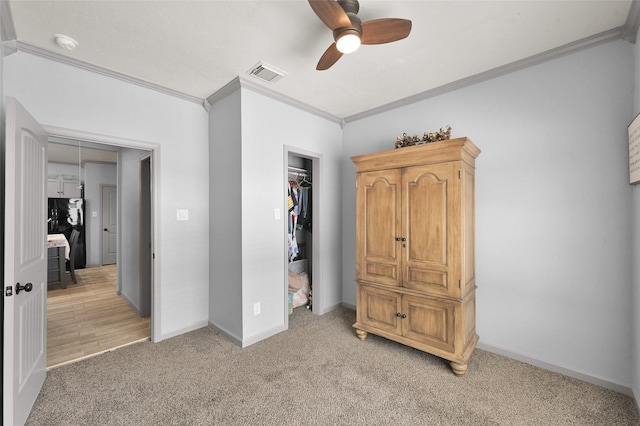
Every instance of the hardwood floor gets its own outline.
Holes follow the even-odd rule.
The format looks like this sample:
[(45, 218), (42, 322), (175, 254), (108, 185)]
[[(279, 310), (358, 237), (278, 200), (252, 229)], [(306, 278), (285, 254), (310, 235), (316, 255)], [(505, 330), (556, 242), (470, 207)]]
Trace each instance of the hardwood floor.
[(77, 284), (73, 284), (67, 272), (67, 289), (62, 289), (59, 284), (49, 286), (47, 301), (47, 369), (105, 352), (113, 349), (150, 338), (150, 317), (140, 318), (125, 300), (116, 294), (117, 270), (115, 265), (103, 266), (76, 270)]

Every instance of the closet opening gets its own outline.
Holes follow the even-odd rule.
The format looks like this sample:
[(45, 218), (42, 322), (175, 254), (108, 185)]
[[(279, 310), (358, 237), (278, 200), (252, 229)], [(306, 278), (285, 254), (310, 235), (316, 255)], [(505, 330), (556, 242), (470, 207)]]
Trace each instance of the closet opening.
[(286, 287), (286, 322), (287, 326), (291, 317), (300, 310), (321, 314), (318, 303), (321, 292), (318, 263), (318, 215), (320, 198), (317, 184), (320, 167), (319, 158), (303, 152), (285, 149), (286, 161), (285, 207), (286, 217)]

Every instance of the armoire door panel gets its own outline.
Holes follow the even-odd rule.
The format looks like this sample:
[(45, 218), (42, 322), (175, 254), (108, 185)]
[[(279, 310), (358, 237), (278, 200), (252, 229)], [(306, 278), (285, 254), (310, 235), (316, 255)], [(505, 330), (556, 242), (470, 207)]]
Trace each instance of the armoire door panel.
[(447, 272), (414, 268), (408, 268), (407, 273), (407, 283), (403, 287), (419, 290), (425, 290), (425, 286), (429, 288), (433, 286), (445, 289), (448, 287), (448, 276)]
[[(404, 203), (406, 207), (406, 215), (407, 259), (411, 261), (427, 262), (444, 265), (447, 261), (447, 180), (443, 180), (431, 170), (435, 166), (429, 166), (424, 173), (415, 174), (418, 170), (414, 168), (407, 169), (405, 176), (406, 199)], [(429, 217), (428, 221), (423, 219)]]
[(459, 227), (453, 219), (452, 210), (457, 203), (459, 179), (452, 163), (409, 167), (403, 170), (403, 196), (404, 216), (403, 229), (407, 237), (404, 262), (403, 286), (422, 291), (433, 291), (443, 294), (449, 294), (454, 291), (450, 283), (451, 277), (449, 272), (455, 264), (456, 238), (459, 234)]
[(380, 289), (366, 285), (361, 284), (359, 294), (358, 306), (362, 308), (358, 310), (358, 321), (385, 331), (400, 334), (401, 330), (400, 318), (397, 314), (400, 312), (401, 304), (401, 294)]
[(399, 235), (401, 219), (400, 214), (400, 171), (390, 172), (373, 172), (361, 174), (358, 178), (359, 205), (357, 225), (359, 229), (357, 233), (359, 239), (357, 253), (362, 269), (357, 271), (357, 278), (367, 280), (373, 280), (391, 285), (397, 285), (400, 281), (400, 245), (397, 239)]
[(407, 316), (403, 321), (403, 335), (414, 340), (448, 351), (453, 351), (455, 338), (454, 331), (454, 304), (449, 302), (411, 296), (406, 295), (403, 299), (403, 305), (402, 310)]
[(388, 280), (394, 282), (390, 285), (399, 284), (398, 273), (398, 269), (396, 264), (386, 264), (379, 261), (370, 263), (365, 261), (365, 275), (370, 279), (374, 278), (377, 279), (382, 279), (386, 281)]

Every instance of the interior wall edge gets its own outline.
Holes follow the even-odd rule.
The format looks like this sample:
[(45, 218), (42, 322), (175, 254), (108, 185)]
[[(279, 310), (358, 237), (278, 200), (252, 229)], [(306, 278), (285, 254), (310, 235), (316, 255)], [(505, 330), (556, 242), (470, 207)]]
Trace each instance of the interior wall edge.
[(283, 324), (279, 325), (252, 336), (250, 336), (242, 340), (241, 345), (242, 348), (245, 348), (268, 338), (274, 336), (279, 333), (287, 330), (287, 327)]
[(190, 326), (167, 333), (161, 335), (154, 340), (152, 335), (152, 342), (157, 343), (162, 341), (168, 339), (182, 335), (208, 326), (208, 322), (206, 321), (200, 321)]

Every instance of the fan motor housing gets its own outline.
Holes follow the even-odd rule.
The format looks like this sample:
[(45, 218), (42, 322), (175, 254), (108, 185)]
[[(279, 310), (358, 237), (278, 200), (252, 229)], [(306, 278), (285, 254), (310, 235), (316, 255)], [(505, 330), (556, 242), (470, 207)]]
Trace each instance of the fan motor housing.
[(359, 4), (358, 0), (339, 0), (337, 1), (340, 5), (345, 11), (345, 12), (350, 13), (357, 14), (359, 11)]
[(348, 12), (347, 11), (347, 15), (352, 23), (351, 27), (336, 28), (333, 32), (334, 40), (338, 40), (342, 36), (348, 34), (353, 34), (361, 38), (362, 32), (362, 26), (360, 18), (354, 13)]

